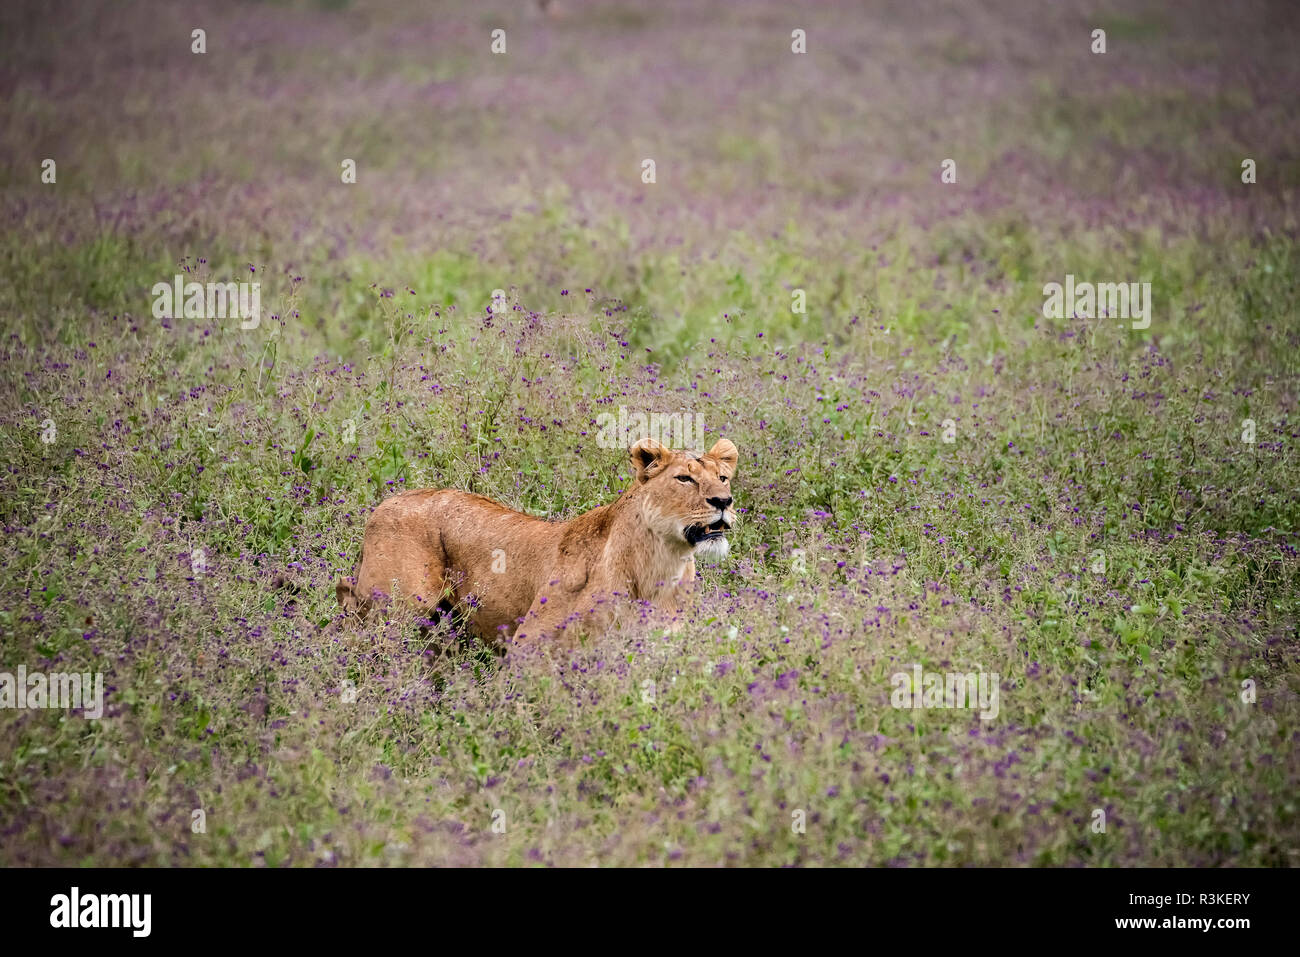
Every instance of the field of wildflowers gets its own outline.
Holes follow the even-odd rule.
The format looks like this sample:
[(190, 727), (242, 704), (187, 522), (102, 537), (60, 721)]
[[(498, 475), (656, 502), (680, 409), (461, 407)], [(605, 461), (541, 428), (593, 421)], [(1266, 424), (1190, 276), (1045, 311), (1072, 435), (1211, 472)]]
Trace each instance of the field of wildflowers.
[[(0, 449), (0, 671), (103, 673), (103, 718), (57, 708), (0, 709), (0, 865), (1297, 865), (1300, 852), (1300, 378), (1300, 58), (1300, 19), (1288, 4), (922, 0), (818, 3), (561, 0), (188, 3), (17, 0), (0, 6)], [(672, 636), (635, 614), (570, 653), (487, 653), (398, 609), (358, 625), (339, 616), (333, 583), (354, 570), (365, 517), (386, 495), (410, 486), (467, 488), (533, 514), (567, 518), (613, 498), (630, 481), (625, 453), (597, 442), (598, 419), (618, 412), (687, 414), (740, 447), (731, 558), (706, 568), (694, 619)], [(1148, 324), (1096, 308), (1045, 317), (1044, 286), (1066, 280), (1150, 284)], [(183, 282), (259, 284), (257, 322), (157, 305), (178, 274)], [(910, 706), (917, 670), (997, 677), (997, 711)]]

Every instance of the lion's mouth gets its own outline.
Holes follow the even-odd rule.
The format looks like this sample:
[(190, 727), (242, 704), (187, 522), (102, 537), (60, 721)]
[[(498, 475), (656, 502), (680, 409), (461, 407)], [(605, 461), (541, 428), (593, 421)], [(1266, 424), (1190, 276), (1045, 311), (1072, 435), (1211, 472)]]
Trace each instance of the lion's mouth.
[(698, 523), (686, 527), (684, 534), (689, 544), (697, 546), (700, 542), (724, 538), (731, 526), (721, 515), (717, 520), (707, 525)]

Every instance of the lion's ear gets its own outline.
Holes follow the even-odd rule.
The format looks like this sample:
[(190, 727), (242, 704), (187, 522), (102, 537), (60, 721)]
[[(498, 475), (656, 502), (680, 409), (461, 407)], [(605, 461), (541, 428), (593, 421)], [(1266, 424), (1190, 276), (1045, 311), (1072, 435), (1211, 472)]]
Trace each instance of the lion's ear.
[(638, 483), (645, 482), (661, 468), (671, 453), (665, 446), (653, 439), (647, 437), (640, 439), (630, 447), (629, 454), (630, 462)]
[(707, 454), (717, 460), (731, 471), (735, 470), (738, 463), (738, 451), (735, 445), (729, 440), (724, 438), (720, 440), (711, 448)]

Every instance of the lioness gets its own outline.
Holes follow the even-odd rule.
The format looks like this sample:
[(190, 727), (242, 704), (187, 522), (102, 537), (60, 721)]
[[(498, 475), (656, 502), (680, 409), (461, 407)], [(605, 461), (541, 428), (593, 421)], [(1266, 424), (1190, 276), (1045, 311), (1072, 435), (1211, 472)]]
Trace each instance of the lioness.
[(695, 577), (695, 556), (722, 558), (730, 551), (726, 534), (735, 522), (731, 481), (738, 463), (737, 448), (722, 438), (706, 453), (674, 451), (647, 437), (628, 449), (635, 481), (615, 502), (590, 510), (566, 522), (551, 522), (525, 515), (480, 496), (455, 490), (420, 490), (400, 493), (384, 501), (367, 520), (355, 586), (342, 579), (335, 590), (343, 610), (365, 617), (375, 599), (399, 597), (448, 609), (455, 605), (467, 609), (470, 632), (490, 642), (506, 636), (524, 642), (609, 624), (617, 598), (645, 599), (679, 617)]

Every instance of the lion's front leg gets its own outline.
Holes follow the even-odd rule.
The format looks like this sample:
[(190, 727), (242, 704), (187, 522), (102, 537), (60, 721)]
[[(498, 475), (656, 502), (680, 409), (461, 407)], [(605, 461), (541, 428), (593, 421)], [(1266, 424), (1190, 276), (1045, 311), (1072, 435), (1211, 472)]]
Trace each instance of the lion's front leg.
[(514, 634), (514, 640), (522, 644), (545, 639), (566, 639), (574, 643), (580, 634), (602, 630), (613, 621), (613, 608), (610, 600), (594, 588), (584, 588), (576, 594), (567, 594), (550, 591), (538, 595)]
[(676, 635), (683, 629), (693, 611), (695, 594), (697, 586), (696, 570), (694, 556), (687, 560), (685, 569), (677, 584), (672, 587), (660, 604), (662, 617), (666, 619), (665, 630), (669, 635)]

